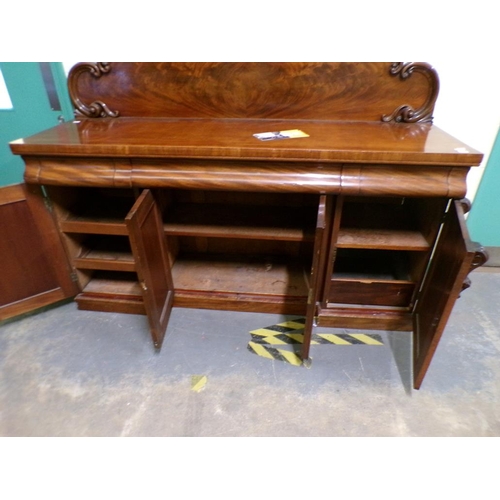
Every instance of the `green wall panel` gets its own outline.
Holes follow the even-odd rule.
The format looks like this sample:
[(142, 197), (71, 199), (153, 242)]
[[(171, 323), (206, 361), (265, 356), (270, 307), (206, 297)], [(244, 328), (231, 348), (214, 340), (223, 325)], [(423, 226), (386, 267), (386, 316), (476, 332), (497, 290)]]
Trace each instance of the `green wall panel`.
[(467, 224), (471, 238), (485, 246), (494, 247), (500, 247), (500, 129), (499, 131), (489, 158), (470, 212), (467, 220)]
[(61, 110), (52, 110), (48, 98), (39, 63), (24, 63), (2, 62), (0, 66), (14, 109), (0, 109), (0, 186), (18, 183), (23, 181), (24, 165), (22, 159), (11, 153), (8, 143), (13, 140), (28, 136), (58, 124), (58, 119), (61, 115), (65, 120), (72, 120), (72, 112), (70, 100), (66, 88), (66, 79), (61, 63), (50, 63), (55, 85), (61, 106)]

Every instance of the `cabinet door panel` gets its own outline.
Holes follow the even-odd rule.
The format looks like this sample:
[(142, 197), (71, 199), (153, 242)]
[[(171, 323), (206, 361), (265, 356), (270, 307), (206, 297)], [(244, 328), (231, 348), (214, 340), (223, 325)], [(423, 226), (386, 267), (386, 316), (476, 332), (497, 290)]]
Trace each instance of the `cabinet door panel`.
[(163, 229), (161, 214), (150, 190), (146, 189), (142, 193), (127, 216), (126, 221), (138, 276), (143, 292), (144, 304), (150, 325), (153, 342), (156, 348), (160, 348), (164, 337), (173, 303), (174, 289), (168, 257), (167, 244)]
[(461, 292), (465, 279), (470, 271), (475, 253), (475, 249), (470, 241), (464, 219), (462, 205), (457, 201), (453, 201), (445, 216), (441, 231), (430, 267), (416, 307), (414, 318), (414, 381), (415, 389), (419, 388), (434, 354), (455, 302)]
[(46, 207), (40, 187), (21, 184), (0, 188), (0, 269), (2, 286), (0, 288), (0, 321), (50, 304), (75, 295), (79, 292), (77, 285), (71, 278), (71, 269), (60, 239), (54, 219)]
[(307, 360), (309, 356), (310, 345), (314, 318), (317, 313), (320, 299), (323, 295), (323, 289), (325, 282), (325, 271), (326, 265), (327, 247), (329, 239), (328, 229), (331, 225), (331, 221), (333, 205), (333, 197), (322, 194), (319, 199), (318, 213), (315, 234), (311, 275), (303, 343), (301, 356), (303, 360)]

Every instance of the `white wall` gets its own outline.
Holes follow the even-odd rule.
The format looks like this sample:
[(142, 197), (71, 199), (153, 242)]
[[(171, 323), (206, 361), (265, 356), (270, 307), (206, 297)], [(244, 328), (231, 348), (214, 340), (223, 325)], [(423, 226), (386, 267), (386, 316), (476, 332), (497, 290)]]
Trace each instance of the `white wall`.
[(490, 64), (484, 64), (480, 61), (467, 63), (458, 63), (452, 60), (427, 61), (432, 64), (437, 71), (440, 79), (440, 91), (434, 113), (434, 124), (468, 145), (482, 152), (485, 156), (480, 167), (471, 169), (467, 180), (468, 186), (467, 197), (472, 201), (476, 192), (500, 125), (500, 90), (498, 86), (500, 79), (500, 69), (498, 65)]
[(9, 93), (7, 89), (3, 75), (1, 69), (0, 70), (0, 109), (12, 109), (12, 102), (11, 102)]
[(77, 62), (62, 62), (63, 67), (66, 75), (67, 76), (70, 70)]

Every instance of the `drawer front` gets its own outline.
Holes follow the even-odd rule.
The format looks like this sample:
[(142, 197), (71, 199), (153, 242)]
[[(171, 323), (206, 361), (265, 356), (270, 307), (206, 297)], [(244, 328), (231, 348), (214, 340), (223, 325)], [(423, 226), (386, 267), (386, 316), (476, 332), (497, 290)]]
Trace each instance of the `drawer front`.
[(364, 282), (360, 281), (340, 280), (332, 279), (330, 285), (329, 303), (353, 304), (368, 305), (389, 306), (404, 307), (409, 306), (412, 298), (415, 286), (413, 283)]

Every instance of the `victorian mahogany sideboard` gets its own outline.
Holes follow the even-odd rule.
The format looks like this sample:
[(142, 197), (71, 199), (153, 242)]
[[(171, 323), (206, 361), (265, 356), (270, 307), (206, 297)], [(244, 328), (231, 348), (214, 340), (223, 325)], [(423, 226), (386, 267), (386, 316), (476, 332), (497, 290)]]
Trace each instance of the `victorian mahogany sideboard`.
[(73, 295), (82, 309), (147, 314), (154, 345), (160, 349), (172, 306), (294, 314), (306, 316), (302, 358), (308, 360), (313, 326), (409, 331), (413, 334), (415, 388), (419, 388), (456, 299), (468, 283), (467, 274), (487, 258), (481, 247), (470, 242), (464, 222), (466, 179), (469, 168), (480, 164), (482, 155), (432, 125), (432, 115), (440, 84), (436, 71), (427, 63), (79, 63), (69, 73), (68, 86), (75, 108), (75, 120), (10, 144), (12, 151), (25, 159), (25, 185), (5, 188), (0, 196), (2, 232), (1, 252), (8, 269), (2, 272), (7, 285), (0, 298), (2, 319)]

